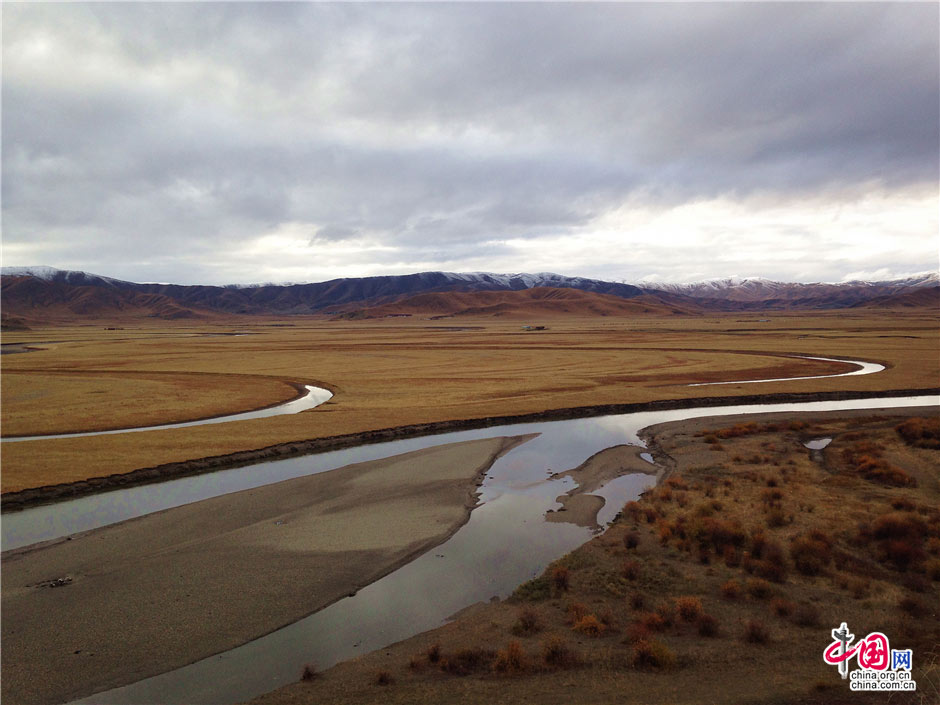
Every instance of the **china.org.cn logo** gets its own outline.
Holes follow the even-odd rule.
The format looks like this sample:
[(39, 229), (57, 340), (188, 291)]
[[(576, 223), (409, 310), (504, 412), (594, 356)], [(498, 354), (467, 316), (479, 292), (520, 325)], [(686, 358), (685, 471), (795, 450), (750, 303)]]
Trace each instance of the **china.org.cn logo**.
[[(879, 632), (873, 632), (854, 644), (855, 635), (849, 633), (847, 625), (844, 621), (839, 628), (831, 630), (833, 641), (825, 650), (823, 656), (826, 663), (837, 667), (842, 679), (850, 679), (850, 690), (855, 691), (916, 691), (916, 683), (911, 676), (913, 656), (910, 649), (903, 650), (891, 649), (887, 636)], [(856, 662), (857, 668), (851, 671), (849, 667), (853, 658)]]

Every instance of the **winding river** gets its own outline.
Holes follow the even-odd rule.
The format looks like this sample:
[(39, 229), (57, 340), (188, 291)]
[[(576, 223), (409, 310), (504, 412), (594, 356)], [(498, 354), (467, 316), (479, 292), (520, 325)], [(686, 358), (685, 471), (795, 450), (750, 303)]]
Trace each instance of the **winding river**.
[(156, 430), (162, 430), (257, 419), (288, 414), (293, 414), (317, 407), (332, 398), (333, 394), (329, 390), (310, 385), (304, 385), (304, 392), (297, 397), (284, 403), (256, 410), (184, 422), (90, 432), (24, 436), (0, 437), (1, 442), (19, 442), (120, 434)]

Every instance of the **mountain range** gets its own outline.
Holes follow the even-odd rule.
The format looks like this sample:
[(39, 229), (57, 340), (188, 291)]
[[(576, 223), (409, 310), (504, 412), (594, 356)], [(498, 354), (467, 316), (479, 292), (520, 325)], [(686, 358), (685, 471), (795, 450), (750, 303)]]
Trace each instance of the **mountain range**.
[(587, 315), (692, 314), (704, 311), (816, 310), (861, 307), (903, 308), (940, 306), (940, 280), (936, 271), (892, 281), (803, 284), (780, 282), (757, 278), (732, 278), (682, 285), (646, 283), (629, 284), (547, 273), (517, 274), (426, 272), (406, 275), (337, 279), (319, 283), (212, 286), (130, 282), (86, 272), (42, 267), (3, 267), (0, 271), (0, 295), (5, 323), (12, 325), (15, 317), (27, 321), (146, 316), (164, 319), (205, 318), (222, 314), (289, 315), (315, 314), (348, 318), (363, 318), (408, 315), (450, 316), (454, 315), (571, 314)]

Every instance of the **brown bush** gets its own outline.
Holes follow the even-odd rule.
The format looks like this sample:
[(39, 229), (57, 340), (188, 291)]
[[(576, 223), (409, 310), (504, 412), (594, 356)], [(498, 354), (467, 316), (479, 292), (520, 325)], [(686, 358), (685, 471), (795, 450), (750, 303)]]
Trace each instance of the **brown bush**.
[(913, 446), (930, 449), (940, 449), (940, 417), (925, 418), (921, 417), (913, 417), (897, 426), (896, 430), (906, 443)]
[(720, 633), (718, 620), (709, 614), (703, 613), (697, 619), (696, 623), (698, 634), (704, 637), (716, 637)]
[(792, 602), (783, 598), (773, 598), (770, 602), (770, 607), (774, 614), (781, 618), (790, 616), (796, 608), (796, 605)]
[(766, 580), (758, 578), (750, 579), (747, 582), (746, 588), (749, 595), (758, 599), (769, 599), (773, 594), (773, 588)]
[(925, 603), (919, 598), (912, 596), (905, 596), (899, 601), (898, 605), (901, 610), (916, 618), (921, 618), (927, 616), (931, 611)]
[(535, 611), (529, 608), (523, 608), (519, 614), (517, 620), (511, 628), (511, 632), (515, 635), (520, 636), (532, 634), (541, 630), (541, 626), (538, 615)]
[(676, 608), (676, 612), (682, 621), (690, 622), (694, 621), (703, 614), (703, 607), (700, 599), (692, 596), (682, 596), (675, 599)]
[(640, 641), (647, 640), (651, 637), (651, 630), (647, 625), (642, 622), (633, 622), (627, 626), (625, 633), (624, 643), (636, 643)]
[(737, 599), (741, 596), (742, 590), (740, 583), (732, 579), (724, 583), (721, 587), (722, 596), (726, 599), (733, 600)]
[(666, 600), (662, 600), (656, 607), (656, 613), (661, 617), (664, 627), (670, 627), (674, 622), (675, 611), (672, 603)]
[(724, 547), (723, 556), (725, 565), (730, 568), (735, 568), (740, 566), (741, 562), (741, 557), (739, 551), (733, 546), (728, 545)]
[(439, 662), (441, 670), (450, 674), (462, 676), (483, 670), (489, 670), (492, 663), (496, 656), (496, 651), (476, 647), (459, 650), (452, 655), (442, 655)]
[(595, 637), (601, 636), (606, 630), (605, 625), (601, 622), (592, 614), (588, 614), (583, 617), (574, 624), (573, 629), (588, 636)]
[(557, 669), (568, 668), (575, 666), (579, 663), (579, 659), (575, 653), (569, 648), (562, 638), (556, 635), (551, 637), (542, 643), (542, 659), (545, 665), (551, 668)]
[(557, 592), (566, 592), (569, 588), (569, 571), (567, 567), (555, 565), (552, 570), (551, 575), (552, 584)]
[(515, 640), (511, 640), (507, 645), (506, 649), (498, 651), (495, 659), (493, 663), (493, 669), (497, 672), (506, 674), (513, 673), (522, 673), (528, 668), (528, 658), (524, 650), (519, 642)]
[(624, 547), (629, 550), (636, 549), (638, 545), (640, 540), (640, 535), (636, 532), (632, 531), (625, 533), (623, 539)]
[(441, 656), (441, 649), (440, 644), (434, 644), (428, 648), (426, 653), (429, 663), (434, 664), (439, 663)]
[(813, 576), (818, 574), (832, 562), (831, 541), (827, 535), (818, 530), (813, 530), (807, 534), (795, 537), (791, 542), (790, 555), (798, 572), (804, 575)]
[(793, 612), (792, 621), (799, 626), (806, 627), (815, 627), (819, 625), (820, 620), (819, 611), (814, 605), (804, 603), (797, 606)]
[(632, 581), (638, 579), (640, 572), (640, 563), (634, 560), (626, 560), (622, 567), (622, 574), (624, 578)]
[(767, 644), (770, 640), (770, 636), (768, 631), (761, 621), (754, 620), (749, 620), (745, 622), (742, 637), (746, 642), (756, 644)]
[(935, 559), (930, 561), (925, 565), (926, 574), (932, 581), (940, 581), (940, 560)]
[(581, 619), (589, 613), (587, 606), (579, 602), (575, 602), (567, 604), (566, 609), (567, 619), (570, 624), (575, 624)]
[(643, 608), (645, 604), (645, 598), (643, 594), (639, 592), (633, 592), (629, 597), (629, 603), (632, 609), (639, 610)]
[(643, 670), (670, 670), (676, 667), (677, 661), (675, 653), (662, 643), (654, 640), (645, 640), (637, 643), (634, 648), (632, 663), (635, 668)]
[(303, 669), (301, 675), (301, 681), (305, 682), (309, 682), (317, 679), (320, 675), (313, 664), (306, 664)]
[(376, 673), (373, 682), (377, 685), (386, 686), (394, 684), (395, 680), (390, 672), (385, 670), (381, 670)]
[(650, 631), (662, 631), (669, 626), (658, 612), (648, 612), (639, 615), (637, 621), (647, 629)]

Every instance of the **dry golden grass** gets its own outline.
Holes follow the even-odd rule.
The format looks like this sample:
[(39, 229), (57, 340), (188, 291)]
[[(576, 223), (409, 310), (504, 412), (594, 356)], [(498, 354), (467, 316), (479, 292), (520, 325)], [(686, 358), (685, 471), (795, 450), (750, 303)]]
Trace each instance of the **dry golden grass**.
[[(155, 322), (152, 327), (108, 331), (95, 325), (4, 334), (4, 342), (56, 341), (41, 352), (3, 356), (3, 432), (21, 434), (122, 426), (129, 422), (148, 425), (257, 408), (292, 395), (285, 381), (318, 383), (335, 391), (335, 399), (320, 408), (299, 415), (176, 430), (3, 445), (2, 490), (6, 491), (121, 472), (166, 463), (263, 447), (277, 443), (419, 423), (523, 413), (586, 405), (756, 393), (894, 389), (933, 386), (940, 374), (937, 319), (928, 315), (842, 312), (803, 314), (732, 314), (704, 317), (551, 319), (547, 331), (523, 332), (518, 321), (456, 319), (445, 321), (405, 319), (336, 323), (306, 318), (278, 322), (244, 317), (228, 325), (177, 326)], [(689, 382), (821, 374), (846, 370), (841, 364), (770, 357), (767, 353), (797, 353), (876, 360), (890, 367), (877, 375), (754, 385), (686, 386)], [(235, 330), (251, 331), (245, 337), (193, 337)]]

